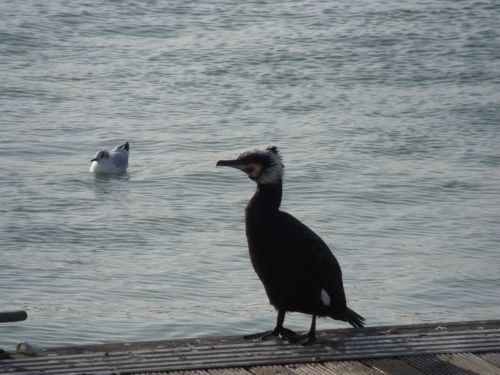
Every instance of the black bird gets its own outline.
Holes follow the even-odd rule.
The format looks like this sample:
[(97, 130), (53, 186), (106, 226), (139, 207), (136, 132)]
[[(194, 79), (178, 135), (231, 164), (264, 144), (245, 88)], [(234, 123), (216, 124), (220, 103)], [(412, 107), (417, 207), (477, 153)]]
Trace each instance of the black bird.
[[(278, 336), (292, 342), (310, 343), (315, 339), (316, 317), (328, 317), (350, 323), (354, 327), (364, 327), (364, 318), (347, 307), (340, 266), (332, 252), (319, 236), (293, 216), (280, 210), (284, 169), (280, 154), (274, 145), (264, 150), (243, 151), (235, 160), (219, 160), (217, 166), (233, 167), (244, 171), (248, 177), (257, 183), (257, 190), (246, 207), (245, 213), (247, 238), (252, 265), (263, 284), (271, 304), (278, 310), (276, 327), (272, 330), (245, 337), (265, 339), (271, 336)], [(286, 312), (298, 312), (313, 315), (309, 332), (303, 335), (298, 335), (283, 326)]]

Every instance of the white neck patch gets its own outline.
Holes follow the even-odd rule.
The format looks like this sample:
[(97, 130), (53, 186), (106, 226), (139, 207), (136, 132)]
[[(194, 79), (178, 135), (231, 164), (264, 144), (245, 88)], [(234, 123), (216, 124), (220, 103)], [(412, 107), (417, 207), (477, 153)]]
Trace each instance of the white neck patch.
[(280, 158), (275, 154), (269, 151), (268, 152), (271, 156), (271, 160), (270, 164), (261, 174), (256, 181), (261, 184), (274, 184), (278, 183), (283, 180), (284, 171), (284, 167)]

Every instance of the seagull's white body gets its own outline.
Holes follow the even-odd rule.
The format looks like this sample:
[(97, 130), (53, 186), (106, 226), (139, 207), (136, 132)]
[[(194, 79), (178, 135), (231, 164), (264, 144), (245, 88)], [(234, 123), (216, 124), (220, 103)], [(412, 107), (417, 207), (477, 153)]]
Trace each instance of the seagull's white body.
[(126, 173), (128, 165), (129, 145), (127, 141), (126, 143), (122, 145), (117, 147), (111, 151), (107, 151), (103, 150), (97, 152), (95, 156), (91, 161), (90, 172), (94, 173), (113, 174)]

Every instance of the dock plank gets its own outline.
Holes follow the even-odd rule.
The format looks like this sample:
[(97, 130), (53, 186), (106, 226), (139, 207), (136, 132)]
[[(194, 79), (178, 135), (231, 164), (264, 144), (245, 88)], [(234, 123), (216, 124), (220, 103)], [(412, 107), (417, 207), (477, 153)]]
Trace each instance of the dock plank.
[(274, 375), (278, 374), (287, 375), (297, 375), (297, 374), (294, 370), (294, 366), (285, 366), (287, 365), (280, 366), (274, 365), (271, 365), (267, 366), (259, 366), (251, 367), (249, 370), (252, 375)]
[(163, 372), (147, 373), (133, 374), (136, 375), (209, 375), (209, 373), (205, 371), (201, 370), (197, 370), (193, 371), (183, 371)]
[[(481, 374), (476, 372), (466, 369), (460, 367), (456, 365), (449, 360), (452, 357), (443, 358), (436, 355), (427, 355), (423, 356), (416, 356), (405, 358), (405, 360), (411, 365), (417, 368), (426, 374), (453, 375), (474, 375)], [(451, 355), (454, 356), (455, 354)]]
[(294, 374), (303, 375), (311, 374), (326, 375), (330, 375), (334, 374), (331, 369), (326, 366), (322, 363), (307, 363), (303, 364), (297, 364), (294, 368)]
[(500, 369), (479, 357), (473, 354), (469, 353), (459, 353), (455, 354), (441, 354), (436, 356), (443, 362), (447, 362), (459, 368), (473, 373), (477, 373), (487, 375), (500, 375)]
[(400, 359), (390, 358), (381, 358), (383, 359), (369, 360), (362, 360), (361, 362), (377, 370), (382, 374), (399, 375), (425, 375), (425, 373), (410, 365), (406, 362)]
[(380, 375), (379, 372), (359, 362), (353, 361), (341, 361), (339, 362), (330, 362), (323, 364), (327, 369), (332, 370), (334, 374), (353, 375)]
[(482, 353), (478, 355), (483, 359), (499, 368), (500, 368), (500, 353), (496, 352), (497, 353), (493, 352), (494, 353)]
[(234, 368), (224, 369), (220, 368), (222, 369), (216, 369), (208, 370), (208, 374), (211, 375), (252, 375), (252, 373), (247, 370), (243, 368)]

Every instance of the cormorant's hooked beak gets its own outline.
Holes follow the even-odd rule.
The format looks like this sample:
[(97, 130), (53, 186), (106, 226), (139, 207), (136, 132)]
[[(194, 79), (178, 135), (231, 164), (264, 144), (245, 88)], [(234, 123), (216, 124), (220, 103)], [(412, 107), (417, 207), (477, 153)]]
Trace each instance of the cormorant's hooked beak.
[(244, 166), (241, 162), (241, 161), (236, 159), (234, 160), (220, 160), (216, 163), (216, 167), (220, 166), (224, 166), (229, 167), (240, 169), (244, 168)]

